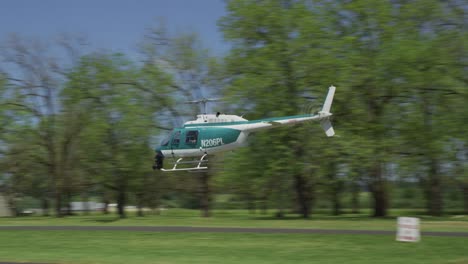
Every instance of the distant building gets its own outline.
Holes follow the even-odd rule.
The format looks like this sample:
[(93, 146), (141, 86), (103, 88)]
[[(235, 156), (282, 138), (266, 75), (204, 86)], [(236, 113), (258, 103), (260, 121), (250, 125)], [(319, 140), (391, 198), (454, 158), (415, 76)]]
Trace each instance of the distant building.
[(90, 211), (97, 211), (102, 210), (104, 209), (104, 205), (103, 203), (91, 202), (72, 202), (70, 203), (71, 207), (71, 210), (74, 211), (85, 211), (86, 209)]
[(6, 198), (4, 196), (0, 195), (0, 217), (12, 216), (11, 212), (8, 205)]

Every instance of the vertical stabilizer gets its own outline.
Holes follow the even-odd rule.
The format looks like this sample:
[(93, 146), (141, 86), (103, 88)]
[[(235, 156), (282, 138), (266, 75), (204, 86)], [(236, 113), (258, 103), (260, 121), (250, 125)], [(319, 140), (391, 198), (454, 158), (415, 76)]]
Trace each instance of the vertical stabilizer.
[(328, 120), (325, 120), (321, 121), (321, 125), (327, 136), (330, 137), (334, 136), (335, 134), (334, 130), (330, 121), (330, 120), (326, 119)]
[(331, 137), (335, 135), (335, 133), (329, 118), (332, 114), (330, 112), (331, 106), (333, 101), (334, 95), (336, 88), (335, 86), (330, 86), (329, 89), (328, 93), (321, 111), (318, 113), (323, 117), (321, 121), (320, 121), (323, 129), (328, 137)]
[(327, 96), (322, 109), (322, 112), (329, 113), (330, 113), (330, 111), (334, 95), (336, 88), (335, 86), (330, 86), (329, 89)]

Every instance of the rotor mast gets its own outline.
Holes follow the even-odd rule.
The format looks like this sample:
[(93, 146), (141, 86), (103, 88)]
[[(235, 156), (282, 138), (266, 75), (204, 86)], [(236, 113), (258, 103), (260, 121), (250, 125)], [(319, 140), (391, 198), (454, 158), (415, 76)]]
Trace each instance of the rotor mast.
[(188, 101), (185, 103), (189, 104), (202, 104), (203, 106), (203, 115), (207, 115), (206, 108), (206, 106), (208, 102), (217, 102), (223, 100), (220, 98), (203, 98), (198, 100)]

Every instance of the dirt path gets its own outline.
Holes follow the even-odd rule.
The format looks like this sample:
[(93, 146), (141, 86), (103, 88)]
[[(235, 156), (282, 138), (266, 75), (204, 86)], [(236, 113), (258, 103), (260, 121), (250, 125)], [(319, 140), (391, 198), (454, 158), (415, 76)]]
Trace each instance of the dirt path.
[[(152, 232), (203, 232), (226, 233), (253, 233), (276, 234), (280, 233), (289, 234), (349, 234), (380, 235), (395, 235), (396, 231), (370, 230), (349, 230), (327, 229), (305, 229), (283, 228), (247, 228), (225, 227), (199, 227), (177, 226), (0, 226), (0, 230), (19, 230), (42, 231), (129, 231)], [(423, 236), (436, 236), (459, 237), (468, 237), (468, 232), (439, 232), (427, 231), (420, 234)]]

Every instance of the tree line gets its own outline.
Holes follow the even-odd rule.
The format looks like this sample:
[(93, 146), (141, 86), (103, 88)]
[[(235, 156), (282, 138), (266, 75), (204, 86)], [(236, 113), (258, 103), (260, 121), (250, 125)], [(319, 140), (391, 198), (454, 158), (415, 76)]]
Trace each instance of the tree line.
[[(2, 134), (0, 190), (7, 196), (13, 210), (18, 197), (29, 196), (39, 200), (47, 213), (52, 204), (58, 217), (72, 212), (69, 203), (78, 196), (83, 201), (98, 197), (105, 203), (117, 202), (119, 215), (125, 217), (124, 205), (131, 199), (140, 209), (144, 207), (156, 208), (169, 198), (188, 196), (208, 217), (214, 194), (229, 194), (244, 202), (247, 209), (275, 208), (279, 217), (292, 209), (305, 217), (310, 217), (320, 201), (327, 200), (335, 215), (342, 211), (343, 196), (350, 197), (353, 211), (359, 211), (360, 194), (365, 191), (371, 194), (373, 216), (386, 216), (392, 202), (392, 196), (400, 186), (414, 186), (422, 194), (428, 214), (441, 215), (444, 209), (444, 197), (452, 191), (460, 193), (468, 213), (468, 148), (464, 122), (467, 116), (467, 13), (468, 4), (464, 1), (330, 1), (308, 0), (263, 1), (231, 0), (226, 3), (227, 14), (217, 24), (232, 47), (225, 56), (213, 56), (194, 33), (174, 35), (161, 25), (150, 29), (139, 45), (141, 60), (132, 60), (125, 55), (102, 51), (89, 51), (84, 39), (63, 35), (54, 44), (13, 35), (4, 41), (0, 81)], [(242, 113), (249, 119), (315, 112), (319, 107), (330, 84), (338, 87), (332, 110), (337, 137), (327, 139), (316, 124), (259, 133), (251, 140), (249, 147), (218, 157), (212, 171), (194, 175), (169, 175), (151, 171), (153, 150), (159, 135), (191, 116), (196, 109), (184, 105), (183, 101), (212, 94), (221, 95), (228, 100), (222, 108), (226, 111)]]

